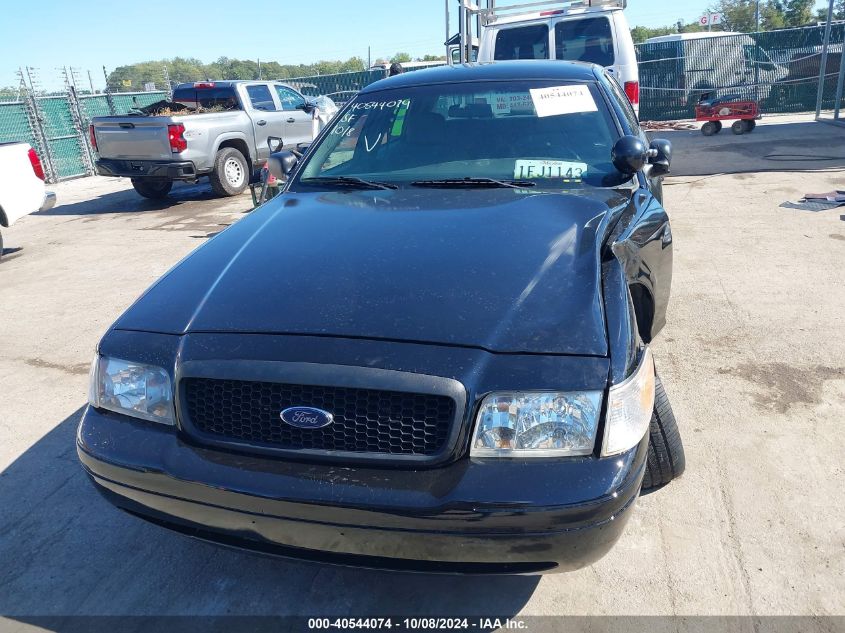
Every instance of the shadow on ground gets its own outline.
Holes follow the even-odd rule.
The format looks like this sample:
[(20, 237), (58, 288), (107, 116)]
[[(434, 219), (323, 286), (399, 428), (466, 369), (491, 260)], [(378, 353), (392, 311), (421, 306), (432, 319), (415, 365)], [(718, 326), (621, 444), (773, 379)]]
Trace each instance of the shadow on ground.
[(728, 174), (773, 171), (811, 171), (845, 167), (845, 128), (818, 122), (803, 122), (759, 125), (753, 133), (739, 136), (733, 134), (727, 126), (717, 136), (705, 137), (697, 130), (656, 130), (648, 133), (649, 138), (666, 138), (673, 144), (672, 176), (704, 176), (724, 173)]
[(0, 261), (8, 261), (9, 259), (13, 259), (21, 254), (21, 251), (23, 251), (23, 247), (12, 247), (10, 248), (6, 248), (0, 249), (0, 255), (2, 258)]
[(71, 203), (64, 203), (60, 200), (57, 206), (49, 210), (36, 212), (31, 215), (38, 216), (61, 216), (72, 215), (77, 216), (106, 214), (137, 213), (167, 210), (183, 204), (218, 199), (207, 183), (192, 184), (176, 183), (168, 196), (161, 200), (154, 200), (143, 198), (132, 189), (118, 191)]
[(80, 620), (63, 616), (124, 615), (292, 615), (347, 616), (351, 614), (464, 615), (516, 615), (532, 595), (539, 581), (538, 577), (466, 577), (393, 574), (285, 561), (221, 548), (169, 532), (118, 511), (97, 494), (77, 461), (74, 434), (82, 409), (76, 410), (0, 474), (0, 614), (22, 622), (40, 622), (53, 630), (78, 630)]

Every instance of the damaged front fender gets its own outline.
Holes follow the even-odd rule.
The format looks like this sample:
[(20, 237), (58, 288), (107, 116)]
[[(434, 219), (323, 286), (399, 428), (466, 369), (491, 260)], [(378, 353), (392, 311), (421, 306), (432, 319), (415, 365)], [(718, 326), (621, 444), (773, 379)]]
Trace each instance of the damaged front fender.
[(634, 195), (632, 200), (633, 212), (630, 220), (612, 241), (610, 248), (615, 258), (620, 264), (630, 293), (630, 297), (636, 318), (636, 327), (641, 339), (647, 343), (651, 342), (662, 329), (666, 321), (666, 315), (671, 289), (673, 257), (672, 253), (673, 237), (667, 212), (652, 194), (643, 189)]

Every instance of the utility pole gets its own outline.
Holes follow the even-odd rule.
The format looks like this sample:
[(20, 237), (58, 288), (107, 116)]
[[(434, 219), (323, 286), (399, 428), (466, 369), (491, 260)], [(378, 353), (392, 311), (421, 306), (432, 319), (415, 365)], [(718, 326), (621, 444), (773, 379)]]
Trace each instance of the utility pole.
[(369, 69), (372, 67), (371, 58), (371, 48), (372, 47), (368, 46), (367, 66), (367, 69)]
[(91, 73), (90, 68), (87, 72), (89, 80), (90, 89), (92, 95), (96, 93), (95, 92)]
[(756, 26), (755, 37), (754, 60), (754, 82), (755, 86), (754, 91), (755, 99), (761, 97), (759, 85), (760, 81), (760, 59), (762, 59), (759, 48), (760, 18), (760, 0), (756, 0)]
[(450, 28), (450, 23), (449, 4), (450, 0), (445, 0), (445, 40), (447, 52), (447, 62), (451, 64), (451, 59), (448, 58), (449, 53), (448, 50), (448, 43), (451, 37)]

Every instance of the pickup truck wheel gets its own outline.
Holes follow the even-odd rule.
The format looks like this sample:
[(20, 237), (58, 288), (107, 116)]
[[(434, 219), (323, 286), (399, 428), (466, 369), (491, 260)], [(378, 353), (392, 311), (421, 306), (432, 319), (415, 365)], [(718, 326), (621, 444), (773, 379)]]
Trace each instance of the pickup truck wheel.
[(682, 474), (685, 469), (685, 454), (678, 428), (671, 406), (661, 380), (656, 375), (655, 380), (655, 403), (649, 431), (649, 441), (646, 471), (642, 485), (642, 492), (649, 492), (661, 487)]
[(130, 179), (133, 186), (137, 193), (143, 197), (151, 199), (164, 199), (169, 193), (174, 183), (170, 180), (158, 180), (136, 179)]
[(0, 232), (0, 258), (2, 258), (4, 250), (3, 243), (3, 239), (2, 232)]
[(234, 148), (228, 146), (217, 153), (213, 170), (209, 176), (213, 191), (218, 195), (228, 197), (237, 195), (243, 192), (248, 185), (250, 172), (247, 161), (241, 152)]

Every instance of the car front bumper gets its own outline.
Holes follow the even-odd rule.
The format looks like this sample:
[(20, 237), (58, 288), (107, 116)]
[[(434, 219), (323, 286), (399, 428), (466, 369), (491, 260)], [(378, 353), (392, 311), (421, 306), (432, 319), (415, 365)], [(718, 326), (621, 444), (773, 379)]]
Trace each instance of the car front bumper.
[(100, 492), (118, 507), (153, 522), (197, 538), (284, 557), (373, 568), (452, 573), (542, 573), (570, 571), (590, 564), (603, 556), (619, 538), (638, 495), (644, 470), (647, 438), (631, 452), (608, 459), (584, 458), (553, 460), (461, 459), (444, 467), (414, 470), (355, 467), (299, 462), (227, 452), (195, 445), (180, 437), (174, 429), (88, 407), (76, 435), (79, 458)]
[(189, 161), (173, 161), (169, 162), (136, 160), (100, 159), (96, 161), (96, 172), (102, 176), (179, 180), (195, 180), (199, 175), (193, 162)]

